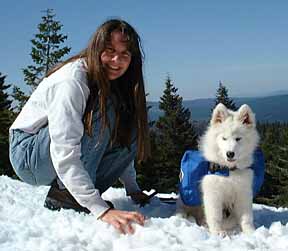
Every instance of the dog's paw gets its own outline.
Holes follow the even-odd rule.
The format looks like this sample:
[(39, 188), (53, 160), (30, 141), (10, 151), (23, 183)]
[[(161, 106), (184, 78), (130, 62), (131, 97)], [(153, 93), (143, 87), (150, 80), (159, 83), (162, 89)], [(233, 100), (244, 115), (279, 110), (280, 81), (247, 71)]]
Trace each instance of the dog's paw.
[(242, 229), (243, 233), (247, 234), (251, 234), (255, 232), (255, 227), (252, 225), (244, 225), (246, 226), (242, 226)]
[(228, 232), (224, 230), (213, 230), (209, 232), (213, 235), (216, 235), (223, 238), (227, 236), (229, 236)]
[(188, 217), (186, 213), (182, 211), (176, 211), (175, 214), (175, 216), (182, 218), (186, 218), (187, 220)]

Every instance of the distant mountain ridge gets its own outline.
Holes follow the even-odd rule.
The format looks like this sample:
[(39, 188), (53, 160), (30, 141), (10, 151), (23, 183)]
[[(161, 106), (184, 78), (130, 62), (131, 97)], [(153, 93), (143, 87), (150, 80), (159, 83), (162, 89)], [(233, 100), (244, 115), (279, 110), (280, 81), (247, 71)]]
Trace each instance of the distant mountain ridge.
[[(248, 104), (252, 109), (256, 116), (257, 121), (266, 122), (273, 122), (277, 121), (282, 122), (288, 122), (288, 94), (283, 95), (277, 95), (262, 97), (244, 97), (232, 98), (238, 107), (244, 104)], [(214, 105), (215, 98), (209, 98), (205, 99), (183, 100), (183, 105), (191, 111), (192, 120), (209, 120), (211, 114), (211, 110)], [(149, 111), (149, 120), (156, 120), (162, 113), (159, 107), (159, 102), (147, 102), (152, 107)]]

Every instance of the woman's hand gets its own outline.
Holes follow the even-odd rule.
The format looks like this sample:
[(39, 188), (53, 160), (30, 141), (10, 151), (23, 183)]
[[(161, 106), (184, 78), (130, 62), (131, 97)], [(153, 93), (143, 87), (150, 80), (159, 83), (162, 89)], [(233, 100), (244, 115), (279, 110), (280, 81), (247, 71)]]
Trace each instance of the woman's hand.
[(100, 218), (101, 220), (106, 222), (112, 225), (123, 234), (127, 233), (132, 234), (134, 233), (134, 229), (131, 224), (133, 223), (131, 222), (135, 222), (143, 226), (145, 218), (141, 213), (137, 212), (133, 212), (123, 211), (114, 209), (110, 209), (104, 213)]

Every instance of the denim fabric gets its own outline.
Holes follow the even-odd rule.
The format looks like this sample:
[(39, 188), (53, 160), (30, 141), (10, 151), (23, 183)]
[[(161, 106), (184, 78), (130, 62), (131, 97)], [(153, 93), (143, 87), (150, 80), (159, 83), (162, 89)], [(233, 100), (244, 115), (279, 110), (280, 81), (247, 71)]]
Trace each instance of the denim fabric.
[(10, 133), (10, 145), (9, 149), (10, 161), (13, 167), (15, 172), (19, 178), (29, 184), (34, 185), (48, 185), (57, 177), (50, 156), (50, 137), (47, 137), (48, 133), (48, 127), (46, 127), (41, 129), (37, 134), (31, 134), (24, 132), (20, 130), (12, 130)]
[[(83, 164), (96, 188), (102, 193), (110, 187), (115, 182), (134, 159), (136, 155), (136, 132), (133, 132), (133, 141), (129, 150), (118, 145), (111, 146), (110, 142), (111, 138), (110, 128), (106, 128), (101, 136), (100, 133), (101, 122), (98, 110), (93, 115), (93, 134), (91, 138), (85, 132), (81, 141), (81, 159)], [(23, 181), (32, 185), (49, 185), (57, 176), (52, 163), (50, 155), (50, 138), (48, 126), (40, 129), (37, 134), (30, 134), (17, 129), (10, 132), (10, 161), (16, 173)], [(110, 124), (111, 132), (115, 124), (115, 113), (112, 105), (110, 102), (107, 113)]]

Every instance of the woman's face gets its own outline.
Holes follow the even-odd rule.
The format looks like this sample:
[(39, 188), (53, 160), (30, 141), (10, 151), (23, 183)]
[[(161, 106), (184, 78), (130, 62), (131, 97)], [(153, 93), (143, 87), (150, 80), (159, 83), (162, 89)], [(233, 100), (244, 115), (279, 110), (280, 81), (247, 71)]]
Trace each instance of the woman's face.
[(106, 75), (109, 80), (114, 80), (120, 77), (125, 73), (129, 66), (131, 61), (131, 53), (128, 51), (127, 46), (126, 37), (119, 31), (113, 31), (111, 34), (111, 42), (108, 43), (104, 51), (102, 52), (101, 57), (101, 62), (104, 68)]

